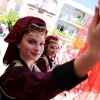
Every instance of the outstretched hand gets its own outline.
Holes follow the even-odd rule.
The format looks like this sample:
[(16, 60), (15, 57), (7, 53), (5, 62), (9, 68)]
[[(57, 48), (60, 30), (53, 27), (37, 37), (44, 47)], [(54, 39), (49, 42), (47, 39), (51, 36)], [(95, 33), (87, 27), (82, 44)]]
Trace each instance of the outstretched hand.
[(88, 46), (87, 50), (83, 53), (83, 55), (76, 58), (74, 62), (74, 66), (75, 72), (77, 76), (82, 77), (87, 74), (89, 70), (90, 71), (93, 67), (94, 68), (96, 64), (100, 61), (100, 0), (98, 0), (98, 7), (95, 7), (95, 12), (91, 23), (88, 30), (88, 34), (87, 38)]
[(88, 43), (88, 49), (90, 53), (90, 51), (98, 58), (96, 59), (100, 60), (100, 0), (98, 0), (98, 7), (95, 7), (95, 11), (92, 21), (88, 30), (88, 35), (87, 39)]

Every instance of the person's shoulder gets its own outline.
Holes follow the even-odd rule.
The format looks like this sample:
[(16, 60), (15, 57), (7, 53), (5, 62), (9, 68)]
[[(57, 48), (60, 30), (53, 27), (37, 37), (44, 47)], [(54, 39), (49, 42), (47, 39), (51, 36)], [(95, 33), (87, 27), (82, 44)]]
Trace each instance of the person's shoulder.
[(40, 57), (36, 62), (38, 63), (42, 63), (46, 61), (45, 60), (44, 57)]
[(1, 76), (2, 77), (3, 77), (16, 76), (20, 74), (21, 75), (25, 73), (26, 72), (28, 72), (28, 70), (27, 70), (22, 66), (15, 66), (14, 63), (10, 65), (9, 65)]
[(15, 69), (13, 70), (23, 68), (25, 67), (21, 65), (16, 65), (16, 63), (14, 62), (10, 64), (5, 71), (11, 70)]

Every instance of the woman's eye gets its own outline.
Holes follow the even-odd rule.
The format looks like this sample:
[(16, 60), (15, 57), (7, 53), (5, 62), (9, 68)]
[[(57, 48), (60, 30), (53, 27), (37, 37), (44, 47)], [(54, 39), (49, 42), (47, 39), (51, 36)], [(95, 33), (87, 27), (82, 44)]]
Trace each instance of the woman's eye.
[(29, 41), (30, 44), (34, 44), (36, 42), (34, 41)]
[(52, 47), (51, 45), (51, 49), (54, 49), (53, 45)]
[(60, 47), (55, 48), (58, 50), (59, 48)]
[(40, 43), (40, 45), (44, 45), (44, 43)]

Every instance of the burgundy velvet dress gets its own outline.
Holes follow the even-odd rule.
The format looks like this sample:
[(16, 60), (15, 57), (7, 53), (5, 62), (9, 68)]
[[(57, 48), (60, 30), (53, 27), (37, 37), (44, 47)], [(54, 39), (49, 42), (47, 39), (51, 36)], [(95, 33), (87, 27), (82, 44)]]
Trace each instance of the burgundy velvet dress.
[(41, 55), (43, 56), (39, 58), (36, 63), (38, 67), (39, 67), (41, 71), (45, 73), (46, 72), (56, 65), (57, 64), (57, 60), (52, 59), (47, 55)]
[[(86, 74), (84, 77), (80, 78), (77, 77), (74, 71), (74, 60), (69, 62), (62, 65), (57, 66), (52, 72), (48, 72), (44, 74), (43, 72), (36, 72), (35, 73), (34, 66), (32, 71), (30, 71), (30, 70), (26, 64), (22, 59), (18, 57), (17, 60), (16, 58), (17, 62), (19, 62), (19, 65), (17, 65), (16, 66), (16, 62), (11, 63), (8, 68), (7, 68), (5, 72), (0, 78), (0, 84), (1, 96), (1, 100), (14, 100), (12, 99), (19, 100), (48, 100), (54, 97), (58, 94), (64, 91), (64, 90), (68, 90), (71, 89), (81, 82), (85, 80), (88, 76)], [(23, 65), (19, 66), (21, 64)]]

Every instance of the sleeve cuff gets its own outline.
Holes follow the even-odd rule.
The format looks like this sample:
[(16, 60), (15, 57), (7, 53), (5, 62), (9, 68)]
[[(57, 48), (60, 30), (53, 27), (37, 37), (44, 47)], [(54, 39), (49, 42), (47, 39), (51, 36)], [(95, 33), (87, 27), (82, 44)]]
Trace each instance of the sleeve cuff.
[(65, 90), (69, 90), (73, 88), (77, 85), (89, 77), (88, 76), (87, 73), (84, 77), (80, 78), (75, 74), (74, 67), (74, 60), (71, 61), (66, 63), (65, 63), (62, 65), (60, 65), (56, 67), (55, 68), (52, 73), (52, 81), (54, 85), (60, 89)]

